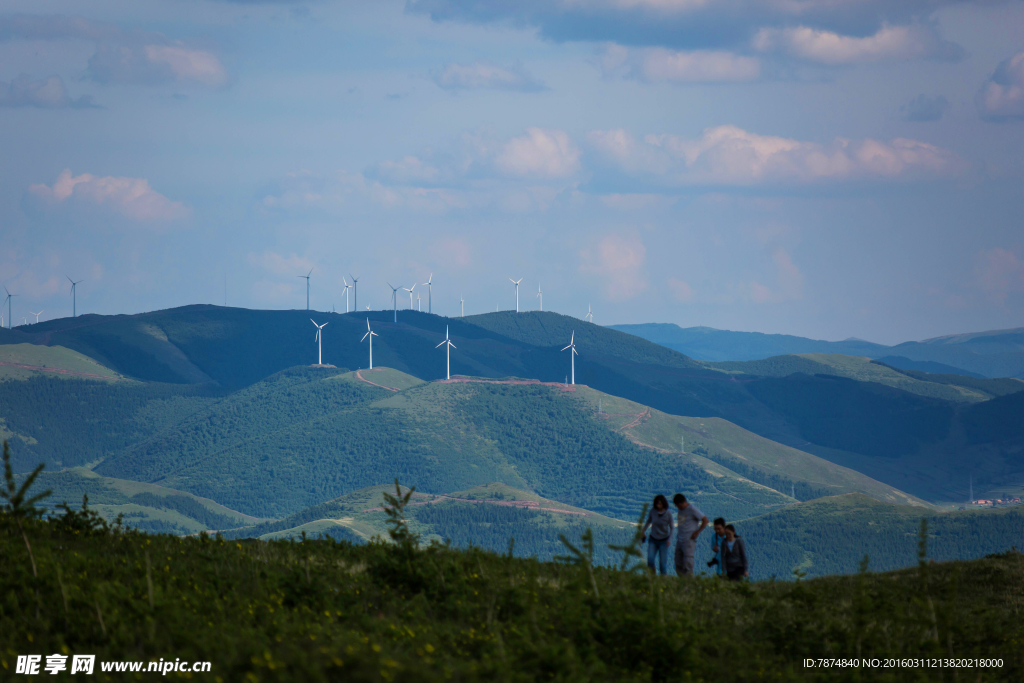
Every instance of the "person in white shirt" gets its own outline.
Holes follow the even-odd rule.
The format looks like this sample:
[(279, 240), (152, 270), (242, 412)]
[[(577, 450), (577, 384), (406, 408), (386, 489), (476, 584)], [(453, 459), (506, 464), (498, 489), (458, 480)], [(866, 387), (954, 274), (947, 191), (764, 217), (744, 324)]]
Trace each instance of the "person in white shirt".
[(677, 536), (675, 554), (674, 558), (677, 576), (693, 576), (697, 537), (708, 526), (709, 520), (700, 510), (688, 502), (684, 494), (678, 493), (672, 499), (677, 508)]

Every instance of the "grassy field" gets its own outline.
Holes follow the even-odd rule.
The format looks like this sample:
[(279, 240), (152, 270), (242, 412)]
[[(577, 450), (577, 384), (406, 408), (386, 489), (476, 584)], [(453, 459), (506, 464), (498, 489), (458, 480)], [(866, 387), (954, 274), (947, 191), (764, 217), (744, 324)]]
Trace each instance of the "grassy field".
[[(637, 443), (668, 452), (678, 453), (685, 446), (689, 458), (694, 458), (713, 474), (736, 478), (742, 471), (737, 464), (751, 468), (747, 475), (756, 479), (758, 471), (776, 477), (777, 492), (786, 497), (778, 503), (791, 503), (789, 481), (796, 486), (803, 484), (814, 490), (815, 496), (797, 496), (801, 499), (859, 491), (878, 500), (897, 504), (928, 505), (923, 501), (857, 472), (800, 450), (769, 440), (722, 419), (674, 416), (636, 403), (587, 388), (581, 388), (578, 393), (596, 413), (600, 406), (602, 420)], [(725, 471), (731, 465), (738, 469)]]
[[(10, 515), (2, 515), (0, 529), (0, 670), (12, 677), (18, 654), (96, 654), (95, 680), (125, 680), (126, 675), (102, 672), (103, 661), (211, 661), (211, 673), (191, 679), (222, 681), (808, 681), (1019, 681), (1022, 677), (1024, 556), (1012, 552), (975, 561), (931, 564), (899, 572), (785, 582), (726, 583), (716, 579), (680, 580), (593, 566), (577, 537), (575, 560), (552, 563), (518, 559), (476, 549), (456, 551), (436, 544), (422, 549), (404, 542), (355, 545), (331, 542), (239, 542), (200, 537), (183, 538), (93, 529), (82, 516), (49, 522), (23, 521), (24, 539)], [(917, 668), (808, 668), (805, 658), (889, 658), (995, 658), (1000, 665), (958, 671)]]
[(84, 378), (106, 380), (122, 380), (122, 376), (91, 358), (73, 350), (60, 346), (46, 346), (28, 343), (0, 345), (0, 380), (22, 380), (41, 374), (64, 378)]

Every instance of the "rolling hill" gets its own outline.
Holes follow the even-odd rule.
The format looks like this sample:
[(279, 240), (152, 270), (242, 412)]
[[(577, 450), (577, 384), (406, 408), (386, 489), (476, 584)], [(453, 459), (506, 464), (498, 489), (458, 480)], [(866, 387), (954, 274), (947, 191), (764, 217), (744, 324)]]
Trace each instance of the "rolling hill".
[(610, 327), (662, 345), (698, 360), (719, 361), (739, 361), (760, 360), (776, 356), (818, 353), (851, 355), (885, 360), (889, 365), (904, 369), (947, 374), (966, 374), (970, 376), (1024, 378), (1024, 328), (945, 336), (917, 342), (905, 342), (892, 347), (856, 339), (835, 342), (816, 340), (789, 335), (729, 331), (703, 327), (682, 328), (668, 323), (629, 324)]
[[(1024, 386), (1019, 380), (986, 380), (957, 375), (936, 375), (834, 354), (791, 356), (742, 363), (697, 361), (652, 342), (554, 313), (498, 313), (454, 319), (401, 310), (397, 325), (388, 311), (365, 314), (310, 314), (331, 323), (324, 331), (325, 361), (342, 367), (363, 366), (367, 350), (360, 342), (368, 317), (380, 336), (375, 342), (375, 361), (409, 375), (431, 381), (443, 373), (443, 354), (434, 348), (448, 326), (458, 349), (452, 356), (452, 372), (481, 377), (524, 377), (550, 382), (564, 381), (568, 363), (560, 349), (574, 332), (580, 354), (576, 381), (670, 415), (726, 420), (765, 438), (817, 456), (922, 498), (957, 500), (967, 495), (962, 469), (956, 466), (955, 454), (967, 451), (979, 494), (1024, 486), (1015, 458), (1024, 436), (1001, 431), (1005, 438), (991, 439), (970, 426), (972, 404), (990, 404), (989, 425), (1013, 420), (1013, 401), (992, 401)], [(0, 340), (59, 345), (86, 355), (119, 373), (148, 383), (136, 387), (131, 419), (114, 418), (109, 403), (83, 395), (94, 389), (59, 390), (35, 391), (23, 401), (11, 383), (0, 386), (6, 433), (13, 435), (21, 467), (44, 458), (67, 467), (96, 461), (100, 430), (118, 434), (117, 450), (155, 434), (181, 417), (297, 364), (314, 360), (315, 347), (308, 334), (310, 313), (302, 311), (252, 311), (211, 306), (195, 306), (132, 316), (84, 316), (21, 327)], [(82, 412), (87, 440), (71, 455), (61, 433), (39, 435), (41, 411), (67, 414)], [(940, 465), (922, 476), (921, 463), (933, 461)], [(153, 410), (157, 393), (167, 410)]]

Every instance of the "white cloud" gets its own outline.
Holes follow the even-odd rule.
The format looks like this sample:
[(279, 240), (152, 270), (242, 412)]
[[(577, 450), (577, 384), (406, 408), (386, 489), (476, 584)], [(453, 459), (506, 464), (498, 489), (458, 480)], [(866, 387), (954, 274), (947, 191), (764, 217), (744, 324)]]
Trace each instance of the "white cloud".
[(449, 63), (442, 69), (432, 74), (438, 87), (449, 90), (463, 90), (492, 89), (527, 92), (536, 92), (544, 89), (543, 85), (527, 72), (521, 64), (516, 64), (508, 68), (485, 62), (478, 62), (470, 64)]
[(560, 130), (549, 130), (531, 127), (525, 136), (514, 138), (507, 142), (494, 161), (498, 169), (513, 175), (555, 178), (565, 177), (574, 174), (579, 168), (580, 151), (565, 132)]
[(194, 83), (212, 87), (222, 87), (227, 84), (228, 79), (226, 70), (217, 57), (207, 50), (189, 47), (180, 42), (169, 44), (101, 44), (89, 61), (89, 72), (94, 80), (106, 83), (154, 84), (163, 82)]
[(977, 98), (977, 105), (982, 116), (987, 119), (998, 120), (1016, 118), (1024, 118), (1024, 52), (1020, 52), (1001, 62), (993, 75), (982, 87)]
[(179, 40), (173, 40), (159, 33), (136, 31), (123, 31), (117, 25), (93, 22), (84, 18), (59, 15), (27, 15), (21, 14), (0, 18), (0, 40), (85, 40), (97, 43), (96, 51), (89, 60), (88, 72), (94, 81), (109, 83), (138, 83), (149, 84), (166, 82), (195, 83), (211, 87), (223, 87), (229, 82), (227, 71), (219, 59), (209, 48)]
[(929, 58), (946, 59), (958, 59), (962, 54), (962, 49), (952, 43), (942, 40), (930, 29), (920, 25), (898, 26), (883, 25), (875, 34), (863, 37), (848, 36), (829, 31), (803, 26), (792, 28), (763, 28), (754, 36), (753, 47), (760, 52), (776, 52), (827, 65), (836, 65)]
[(723, 51), (676, 51), (663, 48), (648, 48), (632, 49), (616, 44), (604, 46), (598, 62), (606, 76), (616, 76), (646, 82), (703, 83), (716, 82), (735, 82), (755, 80), (760, 76), (761, 66), (758, 59)]
[(579, 268), (580, 272), (596, 276), (598, 282), (605, 296), (611, 301), (623, 301), (633, 298), (647, 289), (649, 285), (647, 274), (644, 268), (646, 248), (637, 236), (608, 235), (592, 246), (582, 250), (580, 254), (581, 264)]
[(897, 138), (887, 143), (870, 139), (856, 141), (838, 138), (829, 145), (773, 136), (763, 136), (729, 125), (706, 129), (698, 140), (667, 134), (646, 136), (641, 143), (624, 131), (594, 131), (587, 138), (602, 155), (627, 173), (660, 175), (669, 184), (707, 184), (750, 185), (762, 183), (798, 183), (883, 178), (888, 179), (930, 177), (955, 174), (963, 169), (963, 162), (951, 152), (929, 144), (904, 138)]
[(57, 75), (38, 81), (32, 81), (29, 76), (24, 74), (7, 83), (0, 82), (0, 106), (21, 107), (26, 106), (51, 109), (66, 108), (88, 108), (93, 106), (90, 96), (84, 96), (74, 100), (69, 96), (63, 80)]
[(104, 207), (135, 221), (144, 222), (167, 222), (187, 217), (192, 212), (180, 202), (174, 202), (151, 188), (146, 179), (108, 176), (99, 177), (86, 173), (74, 177), (69, 169), (65, 169), (53, 185), (35, 184), (29, 187), (28, 193), (49, 205), (71, 205), (77, 203), (88, 206)]

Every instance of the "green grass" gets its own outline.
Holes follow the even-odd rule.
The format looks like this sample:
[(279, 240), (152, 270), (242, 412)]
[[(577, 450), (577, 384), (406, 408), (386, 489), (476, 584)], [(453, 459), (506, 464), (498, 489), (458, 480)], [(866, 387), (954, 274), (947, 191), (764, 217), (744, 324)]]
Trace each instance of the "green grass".
[(1024, 506), (996, 509), (941, 512), (933, 511), (923, 512), (920, 507), (884, 504), (860, 494), (848, 494), (802, 503), (736, 523), (737, 532), (745, 537), (754, 575), (760, 578), (776, 577), (790, 579), (794, 568), (799, 566), (813, 576), (853, 573), (863, 556), (869, 556), (872, 569), (887, 570), (911, 566), (916, 560), (916, 542), (922, 517), (928, 520), (930, 557), (944, 561), (975, 558), (1016, 548), (1024, 551)]
[[(899, 572), (792, 582), (725, 583), (715, 579), (659, 579), (595, 567), (517, 559), (476, 549), (458, 551), (438, 546), (416, 551), (389, 544), (238, 542), (199, 538), (63, 531), (54, 523), (28, 522), (27, 532), (38, 566), (38, 579), (32, 575), (23, 538), (4, 517), (0, 520), (0, 669), (12, 676), (17, 654), (94, 654), (102, 661), (176, 659), (213, 662), (209, 680), (234, 681), (676, 681), (906, 681), (931, 680), (1018, 681), (1024, 676), (1021, 584), (1024, 579), (1024, 560), (1018, 552), (970, 562), (941, 563)], [(921, 658), (925, 657), (1002, 658), (1002, 667), (956, 672), (919, 669), (805, 668), (805, 657)], [(98, 663), (94, 680), (125, 680), (125, 674), (103, 674)]]
[[(53, 377), (70, 379), (87, 377), (91, 379), (103, 379), (116, 380), (122, 378), (119, 374), (102, 365), (93, 359), (76, 351), (60, 346), (48, 346), (26, 343), (0, 345), (0, 380), (23, 380), (42, 374)], [(45, 370), (15, 367), (8, 364), (33, 366), (35, 368), (45, 368)]]
[(187, 493), (152, 484), (102, 476), (83, 467), (55, 472), (43, 472), (37, 481), (40, 488), (53, 490), (48, 502), (52, 504), (67, 503), (73, 508), (80, 507), (83, 495), (88, 495), (89, 505), (112, 523), (120, 513), (125, 515), (125, 524), (147, 531), (186, 534), (251, 525), (264, 520), (239, 513), (208, 499), (200, 498)]
[[(638, 443), (669, 452), (678, 452), (683, 442), (690, 457), (695, 457), (714, 474), (736, 478), (741, 473), (775, 486), (780, 496), (776, 504), (793, 503), (789, 482), (816, 496), (855, 492), (863, 493), (877, 500), (897, 504), (927, 505), (923, 501), (857, 472), (800, 450), (786, 446), (757, 435), (728, 421), (717, 418), (682, 417), (664, 413), (627, 400), (584, 388), (579, 393), (595, 411), (600, 404), (606, 423)], [(640, 421), (635, 417), (642, 413), (646, 414)], [(623, 430), (636, 420), (636, 425)], [(759, 472), (770, 476), (758, 477)]]
[[(872, 382), (899, 389), (918, 395), (960, 403), (970, 403), (988, 400), (1000, 392), (1003, 380), (980, 380), (963, 377), (963, 384), (953, 383), (959, 378), (943, 375), (944, 381), (938, 382), (928, 381), (926, 373), (908, 373), (874, 362), (869, 358), (837, 354), (809, 353), (805, 354), (778, 356), (754, 361), (732, 361), (706, 364), (711, 367), (729, 372), (769, 377), (785, 377), (794, 373), (834, 375), (863, 382)], [(991, 385), (990, 391), (983, 390), (987, 385)]]

